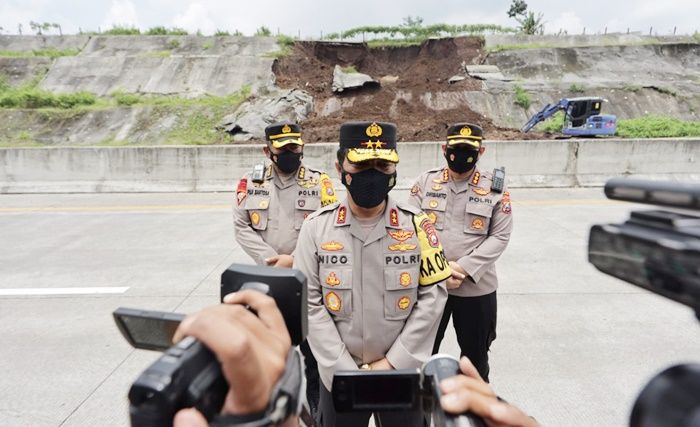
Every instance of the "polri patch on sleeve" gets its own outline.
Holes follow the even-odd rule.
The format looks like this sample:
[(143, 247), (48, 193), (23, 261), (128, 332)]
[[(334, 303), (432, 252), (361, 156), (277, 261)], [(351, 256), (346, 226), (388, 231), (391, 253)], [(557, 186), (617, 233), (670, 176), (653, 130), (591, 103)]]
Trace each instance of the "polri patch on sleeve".
[(247, 178), (243, 178), (239, 181), (236, 193), (237, 203), (240, 206), (243, 201), (246, 198), (247, 194)]

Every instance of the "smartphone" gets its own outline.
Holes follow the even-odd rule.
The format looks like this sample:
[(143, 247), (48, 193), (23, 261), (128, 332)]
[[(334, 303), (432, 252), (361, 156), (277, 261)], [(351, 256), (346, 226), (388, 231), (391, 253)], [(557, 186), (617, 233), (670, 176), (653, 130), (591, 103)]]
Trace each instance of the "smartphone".
[(174, 345), (172, 339), (181, 321), (185, 318), (185, 314), (169, 312), (154, 311), (120, 307), (112, 313), (118, 327), (123, 336), (134, 348), (141, 349), (161, 351), (165, 351)]

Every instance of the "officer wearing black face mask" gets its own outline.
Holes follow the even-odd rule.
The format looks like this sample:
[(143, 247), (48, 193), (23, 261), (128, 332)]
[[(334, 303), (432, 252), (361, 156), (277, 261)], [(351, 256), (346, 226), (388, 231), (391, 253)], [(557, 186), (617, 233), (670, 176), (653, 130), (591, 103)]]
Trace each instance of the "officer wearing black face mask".
[(409, 203), (424, 210), (430, 218), (438, 232), (445, 249), (445, 253), (454, 274), (447, 282), (449, 295), (432, 353), (437, 353), (449, 320), (452, 318), (461, 352), (471, 360), (484, 380), (488, 381), (489, 368), (488, 353), (490, 346), (496, 335), (496, 290), (498, 285), (495, 263), (507, 246), (512, 229), (512, 211), (510, 193), (491, 173), (479, 170), (477, 163), (484, 151), (482, 128), (465, 122), (449, 126), (446, 143), (443, 147), (447, 167), (436, 168), (423, 173), (412, 188)]
[[(265, 127), (266, 145), (263, 149), (265, 156), (273, 163), (266, 168), (261, 164), (251, 173), (245, 175), (239, 182), (233, 208), (235, 237), (240, 246), (257, 264), (288, 268), (292, 266), (293, 258), (292, 253), (296, 245), (301, 226), (308, 215), (320, 208), (336, 201), (335, 193), (330, 179), (326, 173), (303, 165), (301, 161), (304, 143), (302, 139), (300, 126), (291, 122), (278, 122)], [(318, 372), (307, 343), (302, 343), (301, 348), (307, 363), (308, 400), (311, 412), (315, 412), (318, 399)]]
[[(346, 199), (315, 212), (303, 225), (294, 257), (294, 267), (302, 271), (308, 279), (308, 341), (317, 360), (322, 383), (318, 419), (319, 426), (367, 426), (371, 413), (340, 414), (335, 412), (331, 392), (333, 374), (339, 370), (373, 369), (378, 370), (417, 368), (429, 358), (447, 293), (445, 281), (451, 273), (436, 232), (428, 217), (418, 209), (396, 201), (389, 193), (396, 183), (396, 168), (399, 158), (396, 148), (396, 126), (390, 123), (368, 122), (352, 122), (341, 125), (336, 168), (349, 194)], [(422, 426), (422, 415), (415, 412), (388, 412), (374, 415), (380, 418), (376, 425), (404, 427)]]

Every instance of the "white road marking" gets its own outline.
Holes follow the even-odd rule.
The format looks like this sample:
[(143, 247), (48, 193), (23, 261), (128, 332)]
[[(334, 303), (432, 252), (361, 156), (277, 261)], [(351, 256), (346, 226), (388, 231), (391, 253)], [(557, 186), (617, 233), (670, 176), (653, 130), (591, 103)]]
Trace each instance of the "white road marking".
[(74, 288), (26, 288), (0, 289), (0, 296), (37, 296), (60, 295), (83, 295), (106, 294), (124, 294), (130, 287), (76, 287)]

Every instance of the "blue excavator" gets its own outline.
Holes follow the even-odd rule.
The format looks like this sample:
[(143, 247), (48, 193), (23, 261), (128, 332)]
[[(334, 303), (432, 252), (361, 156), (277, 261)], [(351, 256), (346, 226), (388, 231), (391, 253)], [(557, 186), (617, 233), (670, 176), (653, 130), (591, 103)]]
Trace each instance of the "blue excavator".
[(562, 129), (562, 134), (570, 136), (585, 136), (614, 135), (616, 131), (616, 116), (612, 115), (600, 115), (602, 103), (608, 101), (599, 97), (578, 97), (576, 98), (564, 98), (555, 104), (547, 104), (542, 110), (531, 117), (528, 121), (521, 129), (522, 132), (527, 132), (539, 123), (552, 116), (559, 111), (565, 111), (565, 116), (564, 123)]

